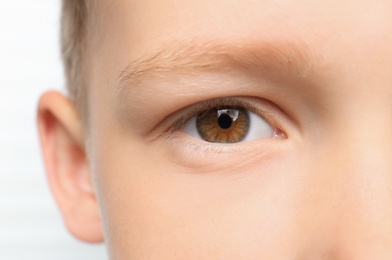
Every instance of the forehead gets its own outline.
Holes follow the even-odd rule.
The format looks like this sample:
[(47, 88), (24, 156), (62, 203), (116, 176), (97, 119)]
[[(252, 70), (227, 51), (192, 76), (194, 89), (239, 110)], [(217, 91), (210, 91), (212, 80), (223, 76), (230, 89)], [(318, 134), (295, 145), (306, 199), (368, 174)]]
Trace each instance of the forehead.
[[(212, 41), (222, 46), (229, 44), (253, 46), (268, 44), (273, 45), (275, 41), (280, 45), (292, 44), (313, 49), (320, 62), (335, 66), (348, 66), (343, 62), (347, 56), (360, 59), (367, 52), (373, 53), (371, 58), (380, 59), (392, 56), (392, 51), (384, 48), (392, 43), (392, 20), (389, 16), (392, 12), (392, 1), (372, 1), (368, 0), (360, 1), (327, 1), (295, 0), (281, 1), (231, 0), (187, 1), (165, 0), (148, 1), (116, 0), (100, 0), (97, 6), (98, 13), (96, 27), (99, 32), (98, 37), (91, 48), (92, 57), (102, 60), (115, 67), (116, 73), (121, 70), (132, 61), (152, 56), (163, 46), (170, 46), (176, 42), (186, 45), (196, 41), (198, 45)], [(350, 66), (358, 61), (351, 61)]]
[(384, 37), (390, 37), (392, 21), (389, 17), (392, 10), (392, 1), (355, 1), (351, 0), (343, 1), (322, 1), (302, 0), (275, 1), (267, 0), (262, 1), (252, 0), (215, 0), (203, 1), (191, 0), (187, 1), (165, 0), (146, 1), (110, 0), (101, 0), (100, 7), (100, 15), (102, 22), (103, 35), (107, 39), (119, 41), (119, 37), (125, 40), (132, 40), (129, 47), (138, 48), (150, 48), (156, 44), (160, 44), (174, 39), (179, 40), (194, 38), (200, 38), (228, 40), (243, 39), (247, 41), (258, 41), (262, 38), (293, 38), (321, 43), (330, 40), (343, 39), (350, 35), (354, 37), (363, 37), (367, 39), (372, 35), (372, 41), (385, 40)]
[(374, 64), (387, 63), (392, 66), (392, 48), (387, 47), (392, 44), (392, 20), (389, 16), (392, 12), (392, 2), (386, 0), (374, 1), (368, 0), (326, 1), (298, 0), (276, 1), (266, 0), (262, 1), (250, 0), (214, 0), (204, 1), (190, 0), (186, 1), (168, 0), (144, 1), (120, 0), (99, 0), (97, 7), (97, 21), (98, 37), (90, 49), (93, 58), (91, 80), (100, 78), (104, 72), (111, 82), (116, 82), (120, 74), (130, 63), (159, 55), (163, 45), (174, 50), (177, 43), (191, 50), (194, 43), (198, 46), (208, 45), (212, 42), (219, 46), (249, 46), (257, 52), (257, 46), (271, 46), (279, 53), (279, 49), (272, 46), (303, 47), (312, 52), (310, 63), (320, 68), (332, 69), (336, 73), (365, 75), (360, 70), (371, 72)]

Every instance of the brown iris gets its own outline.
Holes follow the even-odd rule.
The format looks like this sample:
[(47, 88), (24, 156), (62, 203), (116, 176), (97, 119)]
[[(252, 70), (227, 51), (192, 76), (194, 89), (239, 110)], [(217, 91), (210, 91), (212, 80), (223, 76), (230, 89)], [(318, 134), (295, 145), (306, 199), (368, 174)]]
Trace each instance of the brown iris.
[(246, 110), (242, 108), (238, 107), (220, 107), (208, 110), (197, 116), (196, 120), (196, 124), (198, 132), (205, 141), (217, 143), (234, 143), (242, 141), (248, 133), (250, 123), (249, 116)]

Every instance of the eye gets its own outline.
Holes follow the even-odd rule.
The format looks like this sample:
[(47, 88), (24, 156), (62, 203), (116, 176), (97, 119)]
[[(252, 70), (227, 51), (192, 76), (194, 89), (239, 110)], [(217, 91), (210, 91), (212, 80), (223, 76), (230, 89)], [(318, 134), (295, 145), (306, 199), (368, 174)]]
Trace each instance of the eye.
[(257, 139), (264, 138), (276, 138), (281, 136), (283, 132), (273, 126), (265, 119), (261, 116), (256, 114), (241, 106), (218, 106), (213, 108), (203, 111), (190, 119), (183, 128), (183, 132), (191, 136), (208, 142), (217, 143), (235, 143)]

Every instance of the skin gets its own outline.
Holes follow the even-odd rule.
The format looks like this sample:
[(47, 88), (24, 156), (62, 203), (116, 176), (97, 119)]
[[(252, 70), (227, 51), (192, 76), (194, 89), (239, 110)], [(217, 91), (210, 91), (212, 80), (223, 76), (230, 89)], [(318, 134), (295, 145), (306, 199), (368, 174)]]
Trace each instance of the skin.
[[(270, 1), (238, 0), (180, 1), (170, 0), (148, 1), (100, 0), (92, 43), (86, 54), (88, 91), (88, 121), (83, 123), (68, 97), (54, 92), (45, 93), (39, 102), (38, 121), (49, 182), (68, 228), (76, 237), (89, 242), (105, 241), (111, 259), (390, 259), (392, 255), (392, 47), (392, 1), (344, 1)], [(283, 139), (266, 135), (235, 144), (208, 143), (189, 134), (182, 126), (167, 132), (176, 120), (187, 115), (189, 106), (200, 107), (205, 101), (229, 97), (241, 100), (267, 112), (266, 122), (284, 132)], [(260, 61), (248, 63), (252, 55)], [(151, 62), (139, 62), (156, 56)]]

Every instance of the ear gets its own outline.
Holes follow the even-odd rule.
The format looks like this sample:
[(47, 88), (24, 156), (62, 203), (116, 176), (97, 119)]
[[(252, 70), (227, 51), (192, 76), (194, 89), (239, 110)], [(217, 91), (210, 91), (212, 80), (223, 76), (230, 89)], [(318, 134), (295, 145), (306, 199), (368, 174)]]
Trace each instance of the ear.
[(76, 237), (87, 242), (103, 242), (103, 237), (102, 227), (96, 198), (92, 183), (89, 163), (84, 144), (84, 135), (81, 122), (79, 118), (74, 105), (68, 98), (57, 92), (51, 91), (42, 95), (39, 101), (38, 110), (38, 127), (48, 180), (53, 194), (61, 211), (66, 224), (70, 232)]

